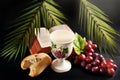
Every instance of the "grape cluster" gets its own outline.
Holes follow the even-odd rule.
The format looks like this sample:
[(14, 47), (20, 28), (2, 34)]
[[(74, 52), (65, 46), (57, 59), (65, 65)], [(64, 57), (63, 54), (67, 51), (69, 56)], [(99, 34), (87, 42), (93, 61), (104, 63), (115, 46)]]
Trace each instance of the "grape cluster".
[(117, 68), (117, 66), (112, 59), (108, 58), (110, 59), (105, 59), (103, 56), (103, 55), (97, 53), (96, 54), (94, 50), (97, 48), (97, 45), (92, 43), (92, 41), (90, 40), (88, 40), (85, 47), (85, 52), (81, 53), (81, 54), (76, 56), (74, 60), (74, 63), (79, 65), (88, 71), (92, 72), (93, 73), (97, 73), (106, 74), (106, 73), (111, 76), (113, 76), (114, 75)]

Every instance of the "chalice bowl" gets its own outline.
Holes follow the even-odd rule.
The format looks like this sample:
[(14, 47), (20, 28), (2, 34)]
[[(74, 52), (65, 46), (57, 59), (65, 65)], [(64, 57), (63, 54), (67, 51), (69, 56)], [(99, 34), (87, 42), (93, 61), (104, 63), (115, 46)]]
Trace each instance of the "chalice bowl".
[(52, 61), (51, 66), (51, 67), (53, 70), (54, 71), (58, 73), (61, 73), (69, 71), (71, 68), (72, 67), (71, 64), (66, 58), (70, 56), (73, 49), (73, 42), (75, 38), (74, 35), (74, 33), (70, 31), (66, 30), (57, 30), (53, 31), (50, 35), (51, 43), (51, 49), (52, 55), (56, 58)]

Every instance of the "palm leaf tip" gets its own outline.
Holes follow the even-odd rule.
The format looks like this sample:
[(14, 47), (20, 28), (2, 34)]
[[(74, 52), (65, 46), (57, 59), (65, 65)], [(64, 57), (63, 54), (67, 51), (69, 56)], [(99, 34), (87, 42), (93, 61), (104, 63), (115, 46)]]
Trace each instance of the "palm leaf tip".
[(27, 45), (26, 41), (25, 43), (26, 37), (25, 38), (23, 34), (22, 36), (20, 32), (17, 36), (15, 33), (16, 33), (15, 30), (13, 34), (11, 34), (12, 36), (7, 35), (9, 36), (6, 35), (7, 38), (4, 39), (5, 42), (4, 43), (2, 46), (3, 46), (1, 50), (0, 51), (0, 56), (5, 58), (9, 60), (8, 61), (13, 59), (14, 60), (18, 59), (22, 59), (22, 58), (24, 55), (26, 51)]

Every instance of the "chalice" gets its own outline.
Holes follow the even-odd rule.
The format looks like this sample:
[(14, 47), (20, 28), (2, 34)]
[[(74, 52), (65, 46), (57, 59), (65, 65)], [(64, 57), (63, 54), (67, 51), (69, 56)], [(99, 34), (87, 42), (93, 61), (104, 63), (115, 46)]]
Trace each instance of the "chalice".
[(74, 35), (74, 33), (70, 31), (66, 30), (57, 30), (53, 31), (50, 35), (51, 43), (51, 49), (52, 55), (56, 58), (52, 61), (51, 66), (51, 67), (53, 70), (54, 71), (58, 73), (61, 73), (66, 72), (70, 70), (72, 66), (70, 62), (70, 60), (69, 62), (66, 58), (70, 56), (73, 49), (73, 42), (75, 38)]

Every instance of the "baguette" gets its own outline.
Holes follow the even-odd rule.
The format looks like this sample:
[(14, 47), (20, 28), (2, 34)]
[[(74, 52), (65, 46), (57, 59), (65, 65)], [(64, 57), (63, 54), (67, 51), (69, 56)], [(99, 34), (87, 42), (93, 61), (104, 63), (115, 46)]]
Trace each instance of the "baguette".
[(21, 63), (21, 67), (23, 70), (30, 69), (29, 76), (34, 77), (40, 75), (45, 69), (46, 68), (51, 64), (52, 60), (50, 56), (48, 54), (44, 53), (41, 53), (37, 54), (33, 54), (28, 56), (23, 59)]

